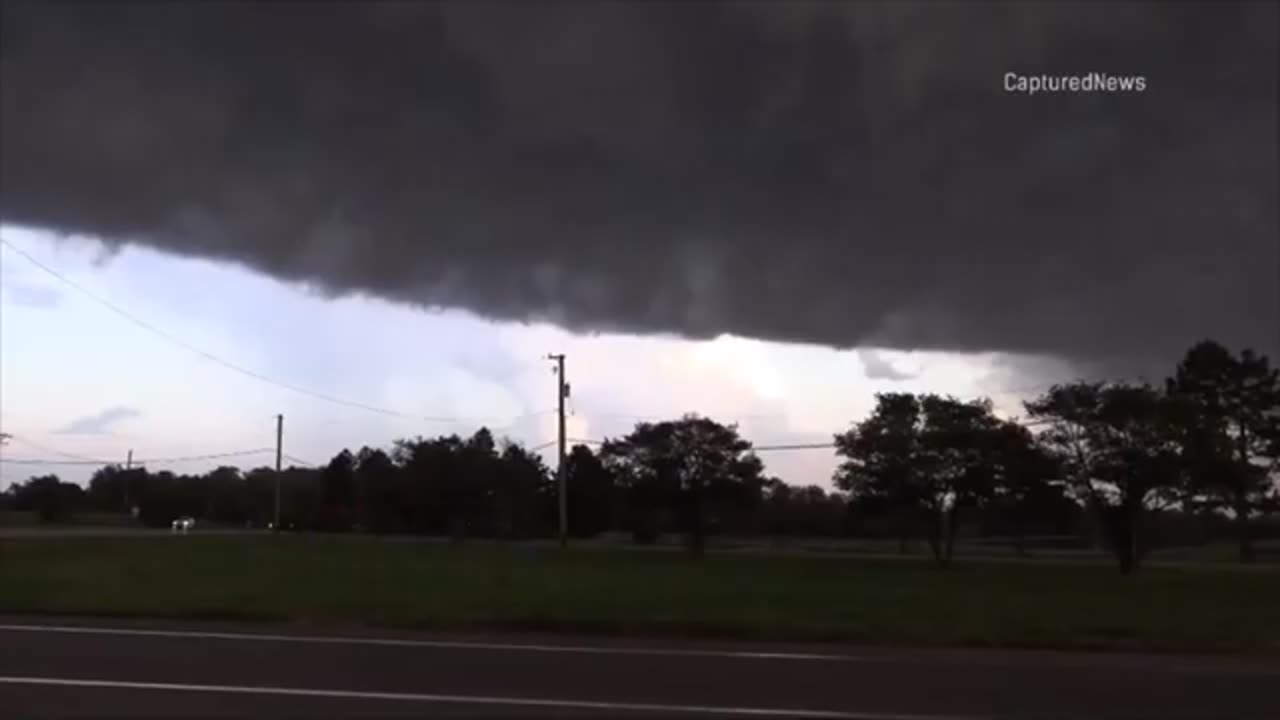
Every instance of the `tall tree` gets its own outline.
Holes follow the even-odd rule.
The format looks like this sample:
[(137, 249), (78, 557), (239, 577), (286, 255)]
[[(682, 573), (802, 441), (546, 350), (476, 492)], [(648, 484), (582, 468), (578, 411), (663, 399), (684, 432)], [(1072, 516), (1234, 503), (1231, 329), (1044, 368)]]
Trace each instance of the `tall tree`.
[(1097, 513), (1106, 537), (1124, 575), (1137, 570), (1143, 550), (1140, 529), (1142, 519), (1149, 508), (1170, 503), (1178, 484), (1180, 462), (1175, 403), (1165, 394), (1147, 385), (1091, 383), (1080, 382), (1067, 385), (1056, 385), (1039, 398), (1024, 404), (1031, 417), (1047, 424), (1040, 438), (1055, 453), (1073, 490)]
[(498, 514), (495, 510), (499, 490), (498, 486), (503, 473), (495, 439), (487, 428), (482, 427), (463, 443), (458, 452), (446, 481), (450, 491), (451, 506), (450, 523), (451, 534), (459, 540), (473, 533), (492, 534), (497, 530), (495, 524)]
[(1026, 554), (1026, 536), (1028, 525), (1038, 519), (1041, 514), (1055, 515), (1079, 506), (1064, 497), (1060, 482), (1062, 478), (1062, 469), (1055, 455), (1039, 443), (1030, 429), (1016, 421), (999, 422), (992, 435), (995, 502), (1000, 510), (1006, 511), (1011, 522), (1016, 552), (1020, 555)]
[(881, 393), (876, 395), (876, 407), (868, 418), (834, 438), (837, 456), (843, 459), (832, 476), (835, 486), (849, 494), (850, 503), (871, 501), (888, 507), (897, 519), (900, 552), (905, 553), (913, 521), (918, 511), (921, 487), (922, 450), (920, 442), (924, 419), (920, 400), (912, 393)]
[(455, 435), (430, 439), (420, 437), (410, 440), (396, 440), (392, 455), (399, 468), (398, 474), (401, 506), (406, 529), (421, 533), (449, 533), (459, 538), (465, 533), (466, 495), (467, 488), (459, 471), (465, 442)]
[(751, 450), (751, 444), (742, 438), (733, 424), (727, 426), (697, 415), (687, 415), (678, 420), (655, 423), (639, 423), (627, 437), (606, 442), (602, 450), (606, 465), (631, 493), (644, 512), (665, 508), (674, 510), (687, 537), (689, 547), (696, 555), (704, 551), (709, 515), (717, 504), (739, 502), (744, 498), (759, 497), (763, 484), (762, 465)]
[(1237, 531), (1238, 551), (1241, 562), (1251, 562), (1255, 556), (1250, 530), (1251, 518), (1275, 502), (1276, 489), (1272, 479), (1280, 463), (1280, 370), (1272, 369), (1267, 358), (1246, 349), (1237, 356), (1218, 343), (1206, 340), (1190, 348), (1168, 381), (1168, 391), (1183, 402), (1182, 446), (1186, 468), (1186, 498), (1192, 505), (1226, 511), (1232, 514)]
[(849, 492), (851, 499), (883, 501), (896, 510), (899, 517), (900, 545), (904, 547), (911, 517), (923, 517), (933, 558), (944, 568), (952, 562), (961, 509), (978, 506), (995, 493), (998, 420), (994, 417), (989, 400), (965, 402), (950, 397), (893, 393), (878, 395), (876, 408), (870, 417), (836, 439), (837, 454), (843, 458), (834, 478), (836, 486)]
[(356, 494), (356, 480), (355, 476), (356, 460), (350, 451), (345, 448), (334, 456), (321, 472), (321, 483), (322, 507), (319, 521), (320, 529), (331, 531), (338, 531), (350, 529), (354, 516), (353, 508)]
[(207, 474), (196, 483), (204, 494), (201, 517), (211, 522), (219, 522), (239, 525), (249, 518), (249, 506), (246, 495), (244, 479), (239, 468), (231, 466), (220, 466)]
[[(613, 478), (598, 455), (587, 446), (582, 444), (573, 446), (566, 457), (566, 473), (569, 531), (574, 537), (590, 537), (611, 529), (615, 507), (615, 487)], [(550, 501), (555, 499), (549, 495)]]
[(84, 495), (83, 489), (78, 484), (63, 482), (55, 474), (29, 478), (25, 483), (14, 484), (10, 489), (15, 510), (26, 512), (35, 512), (42, 523), (56, 523), (66, 521), (78, 510)]
[(928, 394), (919, 399), (923, 420), (918, 443), (921, 467), (915, 476), (921, 485), (914, 494), (921, 504), (928, 524), (930, 546), (938, 563), (945, 568), (952, 562), (961, 509), (977, 507), (994, 495), (1000, 462), (998, 436), (1000, 421), (993, 415), (991, 401), (984, 399), (964, 403), (954, 398)]
[(385, 451), (365, 446), (356, 454), (354, 473), (358, 508), (357, 516), (363, 529), (380, 534), (398, 529), (402, 523), (397, 488), (397, 466)]
[(537, 536), (541, 530), (550, 528), (551, 517), (543, 500), (550, 497), (551, 474), (542, 457), (518, 444), (506, 441), (497, 460), (497, 470), (494, 474), (490, 507), (493, 514), (493, 530), (500, 537), (508, 538)]
[(107, 465), (95, 471), (90, 479), (87, 492), (87, 500), (96, 509), (107, 512), (129, 511), (129, 505), (136, 504), (146, 480), (147, 472), (144, 468), (125, 469), (117, 465)]

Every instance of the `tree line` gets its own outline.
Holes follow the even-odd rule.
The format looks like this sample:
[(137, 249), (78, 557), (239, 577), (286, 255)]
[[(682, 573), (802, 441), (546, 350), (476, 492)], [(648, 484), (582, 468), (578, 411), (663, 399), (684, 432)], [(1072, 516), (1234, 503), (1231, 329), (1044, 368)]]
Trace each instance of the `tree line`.
[[(1055, 385), (1026, 404), (1023, 420), (999, 418), (988, 400), (913, 393), (879, 393), (872, 414), (834, 436), (836, 490), (792, 486), (767, 473), (764, 463), (736, 428), (698, 415), (638, 424), (626, 436), (605, 440), (598, 449), (577, 444), (566, 457), (569, 534), (577, 538), (621, 531), (646, 544), (669, 532), (682, 534), (692, 552), (701, 553), (710, 534), (833, 537), (896, 537), (901, 548), (922, 537), (939, 565), (951, 564), (961, 528), (1012, 538), (1020, 553), (1031, 535), (1095, 536), (1114, 556), (1122, 573), (1132, 572), (1177, 518), (1182, 537), (1231, 532), (1243, 562), (1255, 559), (1253, 529), (1280, 506), (1280, 378), (1266, 357), (1248, 350), (1235, 354), (1214, 341), (1192, 346), (1164, 383), (1082, 382)], [(554, 534), (558, 518), (556, 477), (540, 456), (483, 428), (469, 436), (398, 439), (389, 450), (368, 447), (340, 452), (321, 468), (289, 467), (280, 473), (282, 527), (309, 531), (447, 535), (453, 537), (537, 538)], [(35, 477), (0, 494), (0, 503), (57, 522), (80, 510), (135, 509), (142, 524), (162, 527), (185, 515), (221, 525), (265, 527), (273, 517), (276, 471), (222, 467), (198, 476), (111, 465), (97, 470), (85, 489), (52, 476)]]

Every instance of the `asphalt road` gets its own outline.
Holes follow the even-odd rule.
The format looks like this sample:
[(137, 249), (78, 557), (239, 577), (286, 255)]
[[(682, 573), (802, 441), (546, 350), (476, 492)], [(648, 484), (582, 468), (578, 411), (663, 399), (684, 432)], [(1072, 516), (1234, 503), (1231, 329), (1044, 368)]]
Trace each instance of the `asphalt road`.
[(957, 720), (961, 718), (1163, 719), (1280, 718), (1280, 662), (1274, 659), (1081, 654), (971, 650), (953, 651), (646, 642), (558, 636), (458, 636), (354, 630), (338, 632), (246, 625), (72, 620), (47, 621), (0, 617), (0, 707), (6, 717), (424, 717), (429, 716), (842, 718), (868, 720)]

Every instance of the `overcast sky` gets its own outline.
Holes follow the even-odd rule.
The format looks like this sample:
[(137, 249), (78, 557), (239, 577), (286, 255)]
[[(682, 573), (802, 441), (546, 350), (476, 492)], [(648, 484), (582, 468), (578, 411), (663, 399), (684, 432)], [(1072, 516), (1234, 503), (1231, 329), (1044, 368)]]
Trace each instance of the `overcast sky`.
[[(962, 395), (1077, 376), (1160, 377), (1189, 345), (1204, 338), (1280, 353), (1280, 155), (1276, 2), (985, 2), (198, 3), (4, 3), (0, 37), (0, 218), (16, 246), (170, 334), (239, 367), (311, 390), (409, 414), (470, 418), (453, 426), (377, 415), (275, 389), (142, 331), (4, 250), (3, 411), (7, 431), (73, 453), (196, 454), (271, 444), (271, 415), (286, 413), (289, 453), (318, 460), (342, 446), (473, 426), (485, 415), (532, 443), (549, 438), (554, 384), (543, 355), (566, 352), (575, 393), (573, 435), (619, 434), (634, 416), (699, 411), (734, 421), (757, 443), (823, 439), (866, 412), (877, 388), (940, 389)], [(824, 482), (833, 462), (825, 452), (769, 455), (775, 470), (792, 482)], [(60, 244), (23, 226), (74, 238)], [(1031, 79), (1054, 79), (1032, 94)]]

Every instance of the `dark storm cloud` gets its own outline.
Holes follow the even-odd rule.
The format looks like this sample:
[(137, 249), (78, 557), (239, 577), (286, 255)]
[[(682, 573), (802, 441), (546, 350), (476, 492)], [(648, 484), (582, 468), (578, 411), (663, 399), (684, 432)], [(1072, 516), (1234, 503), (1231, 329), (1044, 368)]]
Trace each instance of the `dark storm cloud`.
[[(1120, 364), (1167, 358), (1201, 336), (1274, 349), (1278, 341), (1276, 7), (1275, 3), (714, 3), (542, 4), (75, 3), (55, 6), (6, 1), (3, 18), (0, 213), (5, 220), (236, 262), (282, 278), (425, 305), (465, 308), (499, 320), (547, 319), (573, 329), (739, 335), (833, 345), (1040, 353)], [(1081, 75), (1093, 71), (1146, 77), (1145, 93), (1009, 94), (1004, 73)]]

